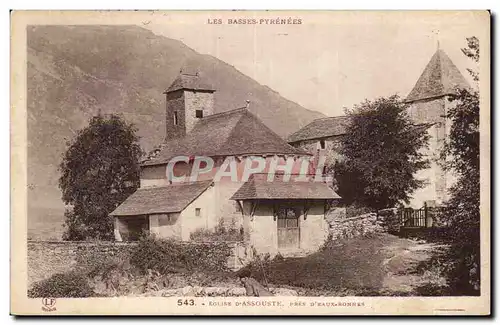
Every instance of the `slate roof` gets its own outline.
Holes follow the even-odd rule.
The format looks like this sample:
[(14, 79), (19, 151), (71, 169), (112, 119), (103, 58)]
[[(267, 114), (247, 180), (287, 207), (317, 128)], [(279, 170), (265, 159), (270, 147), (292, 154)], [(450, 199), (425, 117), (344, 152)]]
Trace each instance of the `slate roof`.
[(169, 87), (165, 92), (166, 93), (172, 92), (177, 90), (186, 89), (191, 90), (204, 91), (215, 92), (215, 89), (196, 74), (180, 74)]
[(175, 184), (164, 186), (140, 188), (126, 199), (123, 203), (114, 210), (110, 215), (115, 216), (125, 216), (144, 215), (156, 213), (173, 213), (180, 212), (184, 209), (207, 189), (212, 183), (212, 181), (202, 181), (189, 183)]
[(151, 165), (166, 164), (172, 158), (176, 156), (193, 156), (197, 155), (210, 157), (240, 155), (278, 154), (289, 155), (311, 155), (306, 152), (290, 145), (245, 108), (241, 108), (230, 111), (211, 115), (204, 117), (198, 121), (190, 132), (184, 137), (171, 140), (163, 144), (161, 149), (154, 157), (142, 162), (143, 166)]
[(458, 69), (444, 51), (438, 49), (432, 57), (412, 90), (406, 99), (406, 102), (411, 102), (419, 100), (437, 97), (455, 93), (455, 88), (470, 88), (470, 86)]
[(304, 127), (294, 133), (288, 137), (287, 141), (290, 143), (306, 140), (337, 136), (345, 134), (348, 125), (350, 120), (348, 116), (339, 116), (335, 117), (321, 118), (313, 121)]
[[(293, 180), (293, 174), (291, 180), (287, 182), (283, 182), (283, 175), (274, 175), (275, 179), (271, 182), (267, 182), (267, 174), (253, 174), (246, 183), (245, 182), (231, 198), (231, 200), (267, 199), (340, 199), (340, 196), (331, 189), (326, 183), (313, 181), (301, 182)], [(309, 178), (313, 178), (312, 174)]]

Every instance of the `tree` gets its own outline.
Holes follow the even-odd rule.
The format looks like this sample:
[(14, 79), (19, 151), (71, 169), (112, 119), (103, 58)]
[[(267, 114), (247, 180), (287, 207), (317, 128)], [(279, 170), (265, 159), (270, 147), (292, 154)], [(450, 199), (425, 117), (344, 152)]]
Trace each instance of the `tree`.
[[(446, 114), (446, 118), (450, 121), (450, 131), (441, 154), (442, 163), (446, 169), (454, 172), (457, 177), (456, 183), (450, 188), (450, 198), (446, 204), (446, 208), (443, 217), (450, 227), (454, 241), (452, 249), (456, 252), (455, 265), (450, 276), (452, 285), (459, 294), (479, 294), (480, 272), (479, 273), (480, 258), (480, 136), (479, 121), (480, 111), (478, 91), (471, 89), (457, 89), (456, 94), (448, 98), (453, 104)], [(467, 41), (467, 47), (462, 49), (463, 54), (479, 64), (479, 40), (475, 37), (469, 37)], [(479, 82), (479, 73), (471, 69), (467, 69), (475, 82)]]
[[(467, 42), (467, 47), (461, 49), (462, 53), (466, 56), (471, 59), (477, 64), (479, 63), (479, 57), (480, 59), (479, 52), (479, 40), (477, 37), (473, 36), (472, 37), (466, 38)], [(479, 72), (469, 68), (467, 70), (472, 77), (475, 82), (479, 82)]]
[(113, 239), (113, 221), (108, 215), (131, 194), (139, 187), (139, 160), (142, 152), (139, 145), (135, 127), (127, 123), (115, 115), (105, 118), (99, 115), (91, 118), (87, 127), (79, 131), (73, 141), (68, 143), (68, 148), (60, 165), (61, 176), (59, 180), (59, 186), (62, 191), (62, 200), (71, 207), (65, 212), (65, 230), (63, 240), (84, 240), (90, 238), (108, 240)]
[(381, 209), (394, 206), (399, 202), (403, 201), (407, 202), (414, 191), (423, 185), (423, 181), (415, 179), (415, 174), (418, 170), (428, 167), (428, 161), (420, 150), (428, 143), (427, 126), (415, 126), (407, 114), (407, 106), (397, 95), (386, 98), (379, 98), (373, 101), (366, 101), (347, 112), (351, 122), (343, 139), (341, 152), (344, 158), (334, 166), (335, 178), (340, 196), (344, 198), (347, 204), (355, 204), (375, 209)]
[(455, 96), (450, 98), (455, 104), (447, 113), (446, 117), (451, 121), (450, 131), (442, 153), (442, 157), (445, 168), (454, 171), (457, 176), (457, 181), (450, 189), (450, 198), (446, 205), (447, 209), (446, 217), (448, 222), (456, 232), (455, 236), (465, 239), (479, 238), (480, 177), (479, 126), (479, 95), (477, 91), (466, 89), (460, 89)]
[[(454, 171), (457, 176), (457, 181), (450, 189), (450, 199), (447, 203), (447, 218), (449, 223), (461, 239), (479, 238), (479, 229), (480, 179), (479, 122), (479, 94), (477, 90), (469, 89), (457, 89), (455, 94), (448, 99), (454, 104), (448, 111), (446, 117), (451, 122), (450, 131), (441, 154), (441, 162), (447, 170)], [(479, 40), (474, 36), (467, 38), (467, 47), (460, 50), (477, 64), (479, 63)], [(471, 69), (467, 69), (475, 82), (479, 82), (479, 73)]]

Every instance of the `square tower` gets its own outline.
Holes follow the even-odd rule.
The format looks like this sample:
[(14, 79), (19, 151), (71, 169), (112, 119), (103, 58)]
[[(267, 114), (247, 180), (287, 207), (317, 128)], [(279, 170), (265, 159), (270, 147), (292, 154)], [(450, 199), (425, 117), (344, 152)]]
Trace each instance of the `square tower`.
[(192, 130), (197, 121), (204, 117), (214, 113), (214, 90), (210, 85), (203, 83), (198, 73), (183, 73), (181, 70), (181, 73), (164, 93), (166, 96), (166, 133), (165, 142), (177, 138), (183, 137)]

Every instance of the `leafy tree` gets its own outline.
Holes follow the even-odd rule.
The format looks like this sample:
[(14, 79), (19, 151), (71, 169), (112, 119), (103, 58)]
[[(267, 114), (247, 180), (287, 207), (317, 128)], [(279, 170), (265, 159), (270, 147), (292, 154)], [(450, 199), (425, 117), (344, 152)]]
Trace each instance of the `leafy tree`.
[(99, 115), (90, 119), (89, 125), (85, 128), (80, 130), (72, 142), (68, 142), (68, 148), (60, 165), (61, 176), (59, 180), (59, 186), (62, 191), (62, 200), (71, 207), (65, 212), (65, 232), (63, 236), (63, 240), (84, 240), (90, 238), (108, 240), (113, 239), (113, 221), (108, 215), (131, 194), (139, 187), (139, 161), (141, 152), (135, 127), (127, 123), (115, 115), (105, 118)]
[[(454, 245), (452, 249), (458, 252), (453, 271), (451, 284), (456, 288), (458, 293), (467, 294), (479, 293), (480, 237), (480, 153), (479, 145), (480, 141), (479, 118), (480, 112), (478, 91), (471, 89), (457, 89), (456, 95), (449, 97), (452, 104), (445, 117), (451, 122), (450, 130), (441, 155), (443, 166), (457, 175), (456, 183), (450, 188), (450, 198), (446, 204), (446, 209), (443, 217), (451, 228)], [(467, 47), (462, 49), (463, 54), (479, 64), (479, 40), (475, 37), (469, 37), (467, 41)], [(475, 81), (479, 82), (479, 73), (471, 69), (467, 69)]]
[(397, 95), (386, 98), (379, 98), (373, 101), (366, 101), (347, 112), (351, 122), (343, 139), (341, 152), (344, 158), (333, 167), (339, 193), (348, 204), (354, 204), (377, 209), (393, 207), (400, 201), (408, 201), (412, 192), (423, 185), (423, 181), (415, 179), (415, 173), (428, 166), (428, 162), (420, 149), (427, 145), (428, 138), (426, 125), (415, 126), (411, 121), (407, 113), (407, 106)]
[(480, 216), (479, 212), (480, 198), (480, 173), (479, 164), (480, 160), (479, 143), (479, 95), (477, 91), (466, 89), (460, 89), (451, 99), (455, 105), (447, 112), (447, 118), (451, 120), (450, 132), (444, 147), (442, 154), (445, 168), (449, 170), (453, 170), (457, 176), (457, 180), (450, 190), (450, 198), (447, 204), (447, 214), (448, 222), (455, 230), (457, 235), (463, 238), (479, 237), (479, 222)]
[[(479, 63), (479, 57), (480, 59), (479, 52), (479, 40), (477, 37), (473, 36), (472, 37), (466, 38), (467, 42), (467, 47), (461, 49), (462, 53), (469, 58), (471, 58), (475, 63)], [(469, 68), (467, 70), (472, 77), (474, 81), (478, 82), (479, 80), (479, 72)]]

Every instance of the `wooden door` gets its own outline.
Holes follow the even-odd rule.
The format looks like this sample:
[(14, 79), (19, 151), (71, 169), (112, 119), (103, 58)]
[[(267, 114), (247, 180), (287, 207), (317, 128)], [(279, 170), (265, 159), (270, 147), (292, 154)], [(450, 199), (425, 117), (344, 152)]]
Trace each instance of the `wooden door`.
[(299, 248), (300, 232), (299, 222), (300, 210), (295, 208), (280, 208), (276, 210), (277, 216), (278, 248), (287, 248), (285, 249)]

